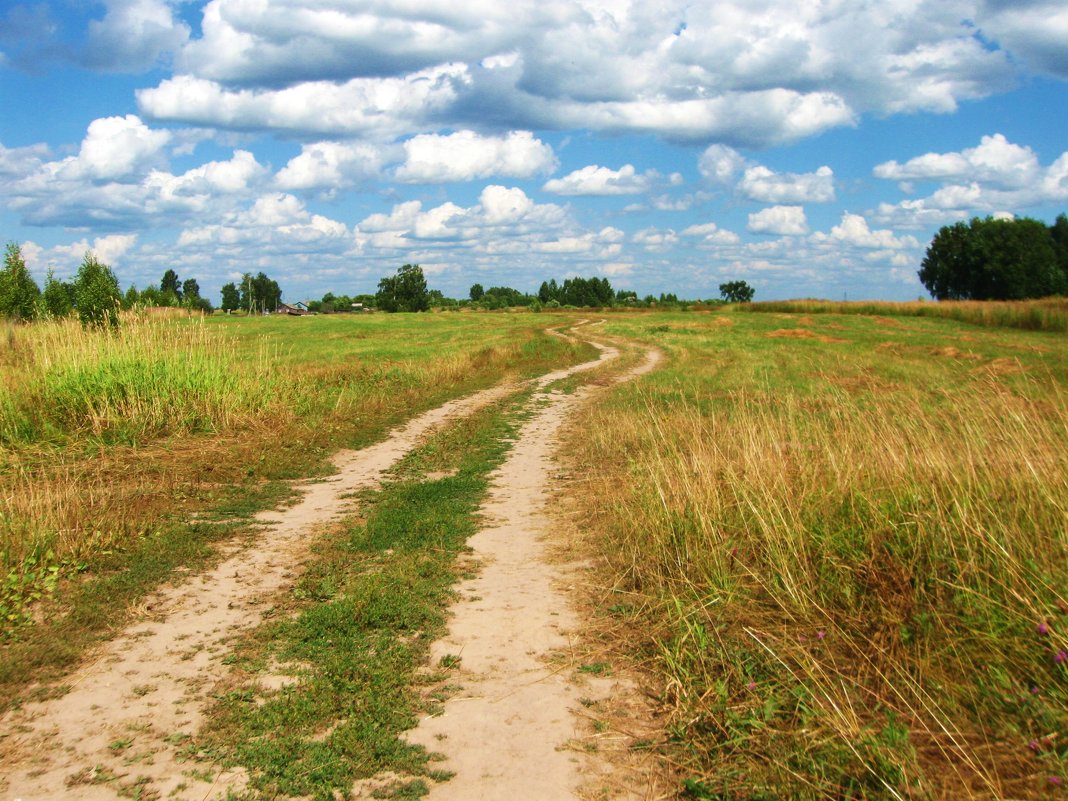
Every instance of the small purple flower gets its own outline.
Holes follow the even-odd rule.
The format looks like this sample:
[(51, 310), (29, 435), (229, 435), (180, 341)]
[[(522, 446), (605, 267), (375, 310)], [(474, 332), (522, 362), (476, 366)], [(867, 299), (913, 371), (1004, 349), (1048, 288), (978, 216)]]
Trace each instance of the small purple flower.
[(1062, 783), (1062, 779), (1058, 776), (1049, 776), (1049, 784), (1056, 786), (1060, 786)]
[(747, 686), (750, 691), (752, 691), (756, 689), (758, 685), (755, 681), (750, 681)]
[(1040, 635), (1046, 635), (1050, 632), (1049, 626), (1047, 622), (1043, 621), (1038, 625), (1037, 630)]
[(823, 640), (826, 636), (824, 631), (821, 630), (816, 633), (817, 640)]
[(1031, 694), (1035, 695), (1039, 694), (1040, 690), (1040, 689), (1036, 684), (1035, 686), (1031, 686), (1030, 690)]
[(1068, 653), (1062, 648), (1054, 657), (1054, 663), (1061, 664), (1068, 660)]
[(1037, 753), (1040, 749), (1040, 744), (1036, 739), (1032, 739), (1028, 744), (1028, 748)]

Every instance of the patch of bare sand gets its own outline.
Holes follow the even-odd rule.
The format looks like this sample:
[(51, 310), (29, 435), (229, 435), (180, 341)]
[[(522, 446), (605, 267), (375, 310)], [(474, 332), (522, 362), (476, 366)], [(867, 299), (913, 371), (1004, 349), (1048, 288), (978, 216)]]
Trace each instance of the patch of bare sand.
[(34, 801), (53, 799), (111, 800), (120, 797), (216, 799), (241, 790), (246, 780), (240, 771), (193, 775), (178, 757), (182, 741), (200, 728), (206, 698), (225, 669), (221, 663), (230, 638), (262, 621), (262, 600), (297, 578), (314, 530), (352, 509), (345, 496), (370, 485), (432, 430), (457, 417), (468, 415), (515, 390), (514, 386), (502, 385), (449, 402), (412, 420), (382, 442), (357, 451), (344, 451), (335, 456), (336, 476), (304, 486), (302, 499), (293, 506), (260, 515), (263, 527), (250, 547), (234, 547), (219, 566), (177, 587), (162, 590), (142, 606), (152, 615), (112, 640), (69, 680), (72, 689), (61, 698), (26, 705), (7, 714), (0, 723), (0, 787), (5, 797)]
[[(457, 587), (462, 600), (454, 606), (448, 635), (432, 647), (432, 661), (459, 656), (461, 665), (449, 681), (464, 688), (444, 705), (444, 714), (425, 718), (409, 736), (412, 741), (444, 756), (443, 767), (456, 775), (431, 789), (430, 801), (470, 801), (513, 798), (564, 801), (583, 797), (583, 784), (607, 769), (604, 763), (575, 745), (586, 736), (580, 701), (609, 694), (616, 689), (610, 680), (576, 682), (578, 665), (572, 664), (570, 642), (579, 621), (561, 585), (571, 577), (549, 559), (547, 538), (553, 521), (545, 506), (551, 498), (553, 476), (559, 468), (553, 453), (563, 445), (554, 439), (564, 421), (592, 390), (589, 386), (572, 394), (544, 392), (535, 398), (536, 413), (523, 427), (506, 461), (493, 473), (491, 490), (482, 510), (488, 524), (468, 542), (482, 568), (478, 576)], [(653, 370), (660, 358), (658, 351), (650, 351), (644, 361), (618, 381)], [(542, 386), (577, 371), (573, 369), (543, 378)], [(606, 360), (618, 356), (616, 349), (597, 344)], [(621, 791), (614, 798), (638, 797)]]

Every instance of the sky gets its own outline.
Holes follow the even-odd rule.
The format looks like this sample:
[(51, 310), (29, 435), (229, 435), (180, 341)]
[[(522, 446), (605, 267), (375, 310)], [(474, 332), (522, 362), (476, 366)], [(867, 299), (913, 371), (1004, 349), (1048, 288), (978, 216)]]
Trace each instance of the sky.
[(464, 298), (474, 283), (536, 291), (543, 279), (604, 276), (620, 289), (714, 299), (722, 282), (745, 279), (762, 299), (803, 298), (912, 300), (927, 295), (916, 275), (928, 243), (941, 226), (975, 216), (1023, 215), (1051, 222), (1068, 207), (1068, 4), (1061, 0), (422, 0), (64, 0), (21, 3), (0, 3), (0, 240), (19, 243), (34, 277), (72, 277), (88, 249), (113, 268), (123, 287), (156, 285), (167, 268), (198, 281), (204, 295), (218, 304), (221, 285), (261, 270), (279, 282), (288, 301), (375, 291), (378, 280), (406, 263), (421, 264), (431, 287)]

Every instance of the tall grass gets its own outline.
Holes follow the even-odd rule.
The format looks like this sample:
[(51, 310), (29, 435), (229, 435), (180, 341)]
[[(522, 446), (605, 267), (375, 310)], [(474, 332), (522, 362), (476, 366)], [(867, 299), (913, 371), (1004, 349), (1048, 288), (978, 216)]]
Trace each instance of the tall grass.
[(184, 521), (242, 494), (256, 497), (270, 482), (320, 472), (330, 452), (380, 436), (392, 423), (465, 390), (493, 383), (508, 374), (543, 369), (583, 357), (579, 348), (540, 331), (555, 320), (527, 314), (520, 319), (459, 321), (456, 315), (380, 316), (365, 318), (209, 320), (129, 316), (116, 332), (86, 330), (74, 321), (54, 321), (9, 328), (0, 345), (0, 632), (33, 619), (36, 602), (53, 593), (60, 578), (91, 568), (97, 555), (123, 551), (177, 521)]
[(735, 309), (745, 312), (768, 312), (814, 314), (828, 313), (834, 314), (885, 315), (944, 318), (987, 327), (1003, 327), (1042, 331), (1068, 332), (1068, 298), (1050, 298), (1041, 300), (1019, 301), (971, 301), (909, 302), (901, 303), (868, 301), (856, 302), (838, 302), (819, 300), (772, 301), (738, 305)]
[(116, 331), (87, 332), (76, 320), (57, 320), (19, 329), (0, 354), (0, 445), (49, 441), (61, 443), (73, 438), (92, 437), (135, 443), (153, 437), (185, 432), (226, 430), (250, 422), (274, 404), (287, 400), (286, 383), (270, 369), (271, 352), (263, 347), (250, 362), (239, 362), (234, 342), (209, 331), (201, 320), (185, 321), (131, 317)]
[[(692, 798), (1041, 798), (1068, 774), (1068, 601), (1068, 390), (1050, 375), (1003, 380), (993, 372), (946, 375), (931, 383), (919, 370), (902, 382), (900, 364), (852, 366), (835, 343), (775, 339), (776, 373), (763, 370), (767, 323), (663, 340), (675, 353), (676, 372), (640, 388), (624, 389), (581, 422), (586, 510), (604, 536), (615, 589), (638, 611), (633, 626), (673, 708), (674, 758), (682, 766)], [(854, 368), (865, 381), (842, 380)]]

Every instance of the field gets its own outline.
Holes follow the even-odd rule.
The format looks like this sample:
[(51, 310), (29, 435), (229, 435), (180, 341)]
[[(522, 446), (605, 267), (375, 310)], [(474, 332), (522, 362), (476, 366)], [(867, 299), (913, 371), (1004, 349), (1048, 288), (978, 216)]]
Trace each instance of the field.
[(0, 612), (5, 650), (0, 669), (0, 708), (9, 705), (32, 680), (53, 676), (76, 661), (84, 648), (122, 623), (129, 606), (176, 568), (192, 569), (213, 557), (212, 543), (234, 536), (256, 511), (275, 505), (291, 493), (287, 480), (323, 473), (329, 453), (378, 439), (393, 425), (444, 400), (496, 382), (506, 375), (529, 375), (593, 351), (543, 333), (560, 318), (508, 314), (495, 316), (451, 315), (290, 318), (127, 319), (116, 335), (88, 334), (73, 320), (9, 327), (0, 354)]
[[(915, 304), (868, 307), (805, 303), (717, 310), (604, 313), (586, 337), (623, 346), (625, 367), (651, 346), (665, 356), (652, 374), (615, 386), (599, 376), (557, 382), (560, 393), (597, 389), (568, 421), (561, 457), (570, 480), (557, 491), (575, 513), (565, 528), (596, 568), (584, 596), (583, 647), (620, 672), (634, 673), (658, 707), (659, 732), (629, 741), (629, 750), (651, 755), (668, 793), (691, 799), (1043, 798), (1064, 793), (1068, 778), (1068, 362), (1063, 304), (1007, 310)], [(0, 683), (6, 708), (68, 692), (64, 677), (90, 649), (145, 612), (138, 606), (154, 587), (219, 562), (222, 543), (255, 548), (250, 517), (293, 496), (292, 479), (324, 476), (333, 451), (366, 445), (417, 413), (506, 378), (531, 376), (592, 358), (593, 346), (544, 332), (577, 322), (575, 314), (494, 313), (278, 319), (128, 320), (117, 335), (87, 335), (73, 322), (10, 328), (0, 356), (0, 441), (3, 461), (0, 542), (4, 573)], [(292, 594), (274, 602), (288, 613), (250, 632), (223, 663), (234, 666), (196, 749), (222, 764), (257, 766), (246, 797), (331, 797), (332, 788), (384, 769), (427, 777), (426, 759), (394, 739), (418, 714), (419, 661), (444, 627), (443, 610), (492, 468), (507, 453), (523, 415), (523, 390), (436, 436), (409, 457), (441, 477), (405, 484), (409, 463), (352, 524), (325, 532)], [(274, 705), (251, 705), (246, 684), (282, 653), (325, 666)], [(345, 650), (391, 661), (353, 665), (333, 657), (334, 636), (344, 636)], [(327, 779), (317, 785), (278, 754), (297, 753)], [(381, 697), (353, 701), (358, 675), (373, 676)], [(273, 742), (282, 708), (287, 725), (309, 737)], [(369, 630), (351, 628), (364, 612), (370, 606), (380, 610)], [(350, 711), (363, 703), (376, 708), (373, 727)], [(417, 634), (395, 643), (389, 620)], [(349, 628), (323, 628), (341, 614)], [(403, 792), (424, 792), (418, 777)]]
[[(930, 317), (889, 316), (882, 314), (733, 313), (610, 317), (603, 333), (653, 343), (670, 353), (669, 367), (602, 400), (577, 420), (575, 467), (584, 476), (583, 511), (594, 523), (587, 540), (604, 561), (603, 592), (595, 598), (606, 639), (621, 654), (645, 664), (670, 715), (665, 751), (694, 798), (1038, 798), (1063, 786), (1068, 762), (1068, 603), (1068, 349), (1062, 335), (968, 325)], [(778, 308), (811, 313), (805, 305)]]

